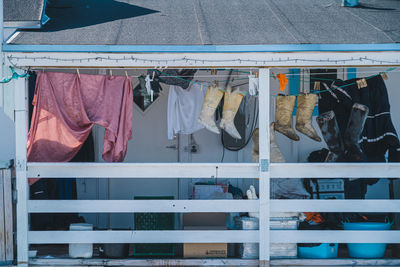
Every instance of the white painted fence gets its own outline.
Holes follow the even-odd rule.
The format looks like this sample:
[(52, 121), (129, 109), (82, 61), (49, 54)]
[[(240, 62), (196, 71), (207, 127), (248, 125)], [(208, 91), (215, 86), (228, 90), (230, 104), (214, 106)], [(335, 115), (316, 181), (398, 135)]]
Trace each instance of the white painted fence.
[[(188, 164), (177, 163), (169, 164), (75, 163), (26, 163), (26, 154), (27, 121), (26, 112), (27, 97), (25, 81), (21, 79), (16, 81), (16, 109), (15, 113), (17, 138), (16, 157), (16, 165), (18, 200), (18, 266), (28, 266), (28, 244), (63, 243), (149, 243), (217, 242), (260, 242), (260, 261), (261, 265), (269, 261), (269, 242), (290, 243), (338, 242), (343, 243), (400, 243), (400, 231), (285, 231), (269, 230), (269, 212), (281, 211), (366, 212), (400, 212), (399, 200), (270, 200), (269, 193), (270, 178), (321, 178), (350, 177), (355, 178), (400, 177), (400, 164), (269, 164), (269, 69), (259, 69), (260, 92), (259, 128), (260, 142), (260, 164), (228, 164), (210, 163)], [(27, 177), (55, 178), (59, 177), (112, 178), (228, 178), (260, 178), (260, 200), (98, 200), (28, 200), (28, 188)], [(38, 212), (196, 212), (239, 212), (260, 212), (260, 231), (81, 231), (28, 231), (28, 214)]]

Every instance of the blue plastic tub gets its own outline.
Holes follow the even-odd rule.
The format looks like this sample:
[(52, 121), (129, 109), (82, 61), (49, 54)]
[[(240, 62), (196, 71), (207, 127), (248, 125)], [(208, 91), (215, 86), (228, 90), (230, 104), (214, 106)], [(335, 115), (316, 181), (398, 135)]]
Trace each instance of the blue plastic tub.
[(314, 259), (320, 259), (337, 258), (338, 252), (338, 244), (328, 243), (324, 243), (320, 245), (312, 247), (298, 247), (298, 254), (299, 258)]
[[(349, 256), (355, 258), (380, 258), (384, 257), (386, 249), (386, 243), (376, 243), (364, 244), (350, 243), (347, 244)], [(392, 224), (388, 222), (384, 223), (370, 222), (366, 222), (354, 223), (344, 222), (344, 230), (390, 230)]]

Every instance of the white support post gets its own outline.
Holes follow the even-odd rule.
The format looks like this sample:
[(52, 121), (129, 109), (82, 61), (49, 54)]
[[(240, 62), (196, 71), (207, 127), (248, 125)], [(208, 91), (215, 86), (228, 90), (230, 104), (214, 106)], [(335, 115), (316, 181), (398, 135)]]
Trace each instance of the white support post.
[(259, 69), (259, 203), (260, 207), (259, 226), (259, 254), (260, 266), (269, 266), (270, 252), (270, 225), (269, 221), (270, 205), (270, 159), (269, 122), (270, 90), (270, 69), (267, 68), (263, 69)]
[(28, 219), (28, 214), (27, 205), (29, 197), (29, 186), (27, 180), (27, 152), (26, 148), (27, 142), (27, 92), (26, 79), (21, 79), (14, 80), (15, 84), (15, 119), (16, 141), (16, 177), (17, 199), (17, 256), (18, 266), (23, 267), (28, 266), (28, 226), (29, 228)]

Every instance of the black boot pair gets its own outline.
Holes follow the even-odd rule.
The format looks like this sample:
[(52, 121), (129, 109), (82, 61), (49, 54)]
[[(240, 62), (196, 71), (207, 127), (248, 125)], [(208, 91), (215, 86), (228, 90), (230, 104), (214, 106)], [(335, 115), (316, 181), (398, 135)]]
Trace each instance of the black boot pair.
[(334, 111), (326, 112), (317, 117), (317, 122), (321, 130), (324, 139), (329, 149), (329, 153), (325, 161), (326, 162), (335, 162), (339, 161), (348, 162), (358, 162), (363, 161), (363, 155), (359, 145), (359, 139), (364, 127), (365, 122), (367, 118), (369, 110), (367, 106), (361, 104), (355, 103), (352, 107), (344, 138), (342, 139)]

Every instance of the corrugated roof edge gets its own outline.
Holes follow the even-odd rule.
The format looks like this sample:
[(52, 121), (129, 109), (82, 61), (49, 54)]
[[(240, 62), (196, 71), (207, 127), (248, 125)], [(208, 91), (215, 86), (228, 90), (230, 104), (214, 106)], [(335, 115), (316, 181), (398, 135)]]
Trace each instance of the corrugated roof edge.
[(359, 51), (400, 51), (400, 43), (389, 43), (385, 44), (298, 44), (276, 45), (32, 45), (10, 44), (3, 44), (2, 48), (4, 52), (86, 52), (109, 53), (233, 53), (266, 52), (296, 52), (319, 51), (328, 52)]

